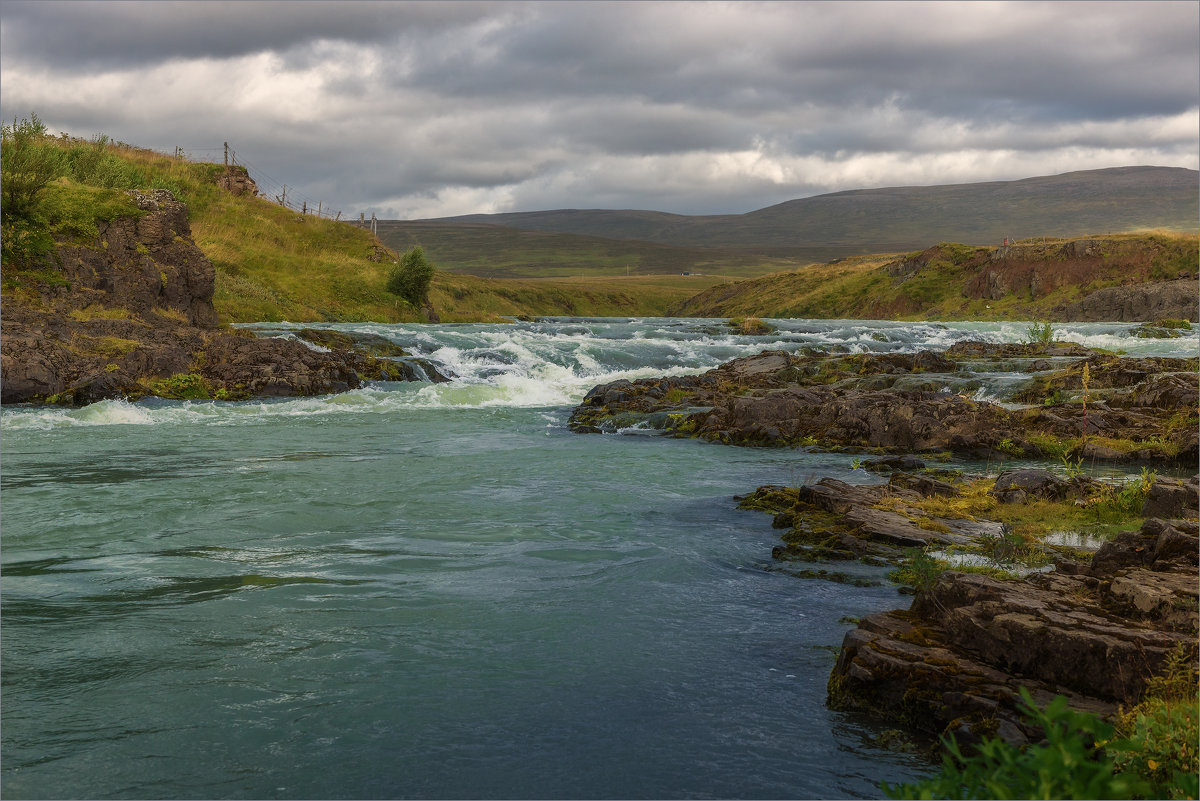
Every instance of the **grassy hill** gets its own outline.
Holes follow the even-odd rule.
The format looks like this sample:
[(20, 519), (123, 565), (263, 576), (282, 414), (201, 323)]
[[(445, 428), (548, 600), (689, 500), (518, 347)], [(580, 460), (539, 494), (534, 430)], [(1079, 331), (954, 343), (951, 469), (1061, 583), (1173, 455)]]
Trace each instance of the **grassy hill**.
[[(21, 295), (20, 286), (62, 280), (46, 262), (54, 239), (103, 247), (99, 231), (115, 217), (139, 214), (124, 190), (165, 188), (187, 204), (193, 239), (217, 270), (214, 303), (222, 322), (279, 321), (360, 321), (409, 322), (423, 320), (421, 311), (385, 291), (386, 278), (397, 255), (368, 232), (350, 224), (299, 214), (260, 197), (234, 195), (217, 184), (228, 171), (224, 165), (186, 162), (156, 152), (108, 141), (103, 135), (90, 140), (40, 136), (31, 146), (40, 160), (55, 176), (38, 196), (36, 213), (19, 223), (6, 219), (4, 229), (3, 293), (12, 298)], [(438, 271), (429, 292), (434, 307), (444, 321), (494, 320), (501, 316), (535, 315), (653, 316), (722, 278), (625, 276), (623, 269), (610, 278), (566, 279), (555, 281), (499, 281)], [(5, 175), (6, 186), (13, 178), (10, 170)]]
[(902, 187), (848, 191), (795, 200), (740, 215), (688, 216), (629, 210), (559, 210), (445, 218), (439, 222), (504, 225), (515, 228), (639, 240), (679, 246), (742, 249), (769, 256), (816, 261), (855, 255), (912, 250), (940, 240), (999, 245), (1005, 238), (1020, 239), (1035, 236), (1072, 237), (1150, 229), (1197, 232), (1200, 215), (1200, 174), (1193, 170), (1161, 167), (1123, 167), (1009, 181), (922, 187)]
[(945, 243), (918, 252), (858, 257), (714, 287), (670, 308), (670, 314), (679, 316), (730, 317), (908, 319), (955, 320), (1052, 319), (1060, 309), (1094, 290), (1134, 283), (1197, 277), (1200, 240), (1195, 234), (1158, 233), (1129, 234), (1087, 239), (1038, 239), (1003, 248), (987, 248)]
[[(380, 223), (380, 240), (356, 225), (299, 214), (262, 198), (228, 192), (217, 183), (239, 171), (223, 165), (187, 162), (97, 137), (91, 141), (42, 136), (35, 148), (54, 171), (32, 214), (16, 222), (6, 207), (2, 290), (6, 297), (20, 296), (22, 285), (62, 281), (46, 258), (54, 239), (103, 248), (102, 225), (116, 217), (139, 213), (124, 190), (166, 188), (188, 204), (192, 237), (217, 270), (214, 303), (222, 322), (287, 320), (412, 322), (423, 319), (423, 312), (385, 291), (386, 278), (398, 253), (419, 242), (440, 267), (429, 292), (433, 307), (445, 322), (488, 320), (520, 315), (636, 316), (672, 314), (697, 316), (944, 317), (1032, 316), (1083, 291), (1182, 268), (1195, 274), (1196, 238), (1163, 235), (1109, 247), (1110, 253), (1139, 251), (1134, 261), (1110, 261), (1072, 286), (1055, 286), (1052, 295), (991, 301), (965, 284), (978, 274), (987, 249), (946, 245), (901, 282), (887, 270), (896, 257), (859, 255), (833, 264), (792, 269), (799, 262), (771, 254), (769, 230), (783, 231), (799, 210), (828, 205), (824, 220), (851, 216), (843, 204), (909, 209), (912, 219), (903, 224), (881, 213), (842, 220), (840, 231), (871, 241), (869, 232), (907, 231), (922, 247), (930, 240), (918, 232), (938, 206), (947, 219), (970, 216), (958, 206), (969, 195), (977, 212), (985, 206), (1023, 208), (1032, 227), (1045, 209), (1065, 209), (1068, 196), (1089, 213), (1108, 207), (1107, 219), (1133, 225), (1135, 212), (1164, 218), (1187, 206), (1176, 197), (1183, 186), (1192, 208), (1190, 223), (1195, 228), (1196, 172), (1136, 167), (1009, 183), (842, 193), (785, 204), (741, 217), (757, 221), (766, 245), (756, 250), (683, 246), (471, 223)], [(607, 215), (609, 221), (636, 216), (641, 236), (660, 230), (730, 224), (731, 218), (687, 218), (656, 213), (580, 212), (571, 214), (545, 213), (546, 220)], [(20, 171), (6, 150), (4, 182), (7, 191)], [(729, 278), (768, 273), (762, 280), (729, 283)], [(1141, 197), (1140, 211), (1127, 209), (1132, 197)], [(1161, 191), (1157, 200), (1149, 188), (1153, 175)], [(857, 251), (868, 245), (847, 242), (840, 246)], [(1113, 193), (1107, 200), (1097, 194), (1103, 184)]]
[(493, 278), (537, 278), (599, 276), (678, 275), (685, 272), (734, 277), (749, 277), (796, 267), (805, 262), (729, 249), (683, 247), (643, 241), (522, 229), (490, 224), (463, 224), (436, 222), (379, 221), (376, 229), (380, 240), (394, 250), (403, 251), (419, 244), (434, 262), (447, 271)]

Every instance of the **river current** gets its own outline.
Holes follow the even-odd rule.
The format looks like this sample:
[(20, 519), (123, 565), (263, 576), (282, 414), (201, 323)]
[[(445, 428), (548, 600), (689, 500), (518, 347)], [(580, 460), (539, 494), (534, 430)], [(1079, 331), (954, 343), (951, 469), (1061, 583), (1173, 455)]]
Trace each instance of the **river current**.
[[(508, 325), (333, 325), (335, 329), (383, 335), (454, 373), (451, 383), (383, 383), (328, 397), (246, 402), (105, 401), (82, 409), (5, 408), (2, 413), (0, 625), (3, 798), (877, 798), (880, 784), (928, 776), (933, 767), (922, 758), (880, 746), (881, 725), (825, 709), (825, 685), (841, 638), (859, 616), (908, 604), (878, 567), (842, 565), (877, 583), (864, 587), (796, 577), (771, 569), (770, 548), (779, 541), (767, 515), (737, 510), (733, 496), (770, 483), (796, 484), (827, 475), (854, 482), (875, 482), (844, 454), (741, 448), (657, 437), (637, 429), (610, 435), (577, 435), (565, 428), (570, 410), (592, 386), (619, 378), (696, 373), (765, 349), (831, 348), (853, 352), (942, 348), (958, 340), (1023, 341), (1028, 323), (954, 324), (779, 320), (777, 335), (730, 337), (717, 321), (661, 319), (557, 319)], [(1196, 356), (1198, 339), (1141, 340), (1118, 324), (1063, 324), (1056, 337), (1137, 354)], [(1021, 377), (1002, 372), (945, 377), (949, 388), (991, 398)], [(298, 326), (264, 324), (256, 327), (283, 337)]]

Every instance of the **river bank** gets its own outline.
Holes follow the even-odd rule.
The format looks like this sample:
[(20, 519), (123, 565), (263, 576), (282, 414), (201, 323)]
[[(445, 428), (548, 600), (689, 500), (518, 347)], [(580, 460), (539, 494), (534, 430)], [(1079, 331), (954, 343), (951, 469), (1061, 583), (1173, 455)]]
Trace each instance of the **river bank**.
[[(846, 636), (828, 684), (829, 705), (878, 717), (929, 739), (953, 734), (964, 747), (993, 735), (1018, 745), (1037, 738), (1020, 712), (1022, 687), (1041, 705), (1062, 694), (1074, 708), (1110, 719), (1139, 701), (1146, 686), (1174, 658), (1195, 668), (1198, 604), (1197, 481), (1157, 477), (1154, 469), (1193, 470), (1197, 461), (1198, 385), (1196, 359), (1124, 357), (1065, 342), (1007, 344), (961, 341), (944, 350), (886, 354), (774, 351), (732, 361), (702, 375), (619, 381), (594, 387), (571, 415), (571, 429), (584, 434), (648, 428), (673, 436), (741, 446), (801, 448), (856, 453), (855, 465), (889, 475), (886, 483), (851, 484), (828, 476), (796, 487), (767, 486), (742, 499), (743, 507), (768, 511), (785, 534), (771, 554), (785, 572), (852, 582), (845, 570), (820, 566), (858, 560), (895, 564), (916, 592), (912, 607), (866, 617)], [(1088, 476), (1102, 463), (1144, 464), (1140, 478), (1105, 482)], [(940, 465), (956, 455), (998, 465), (996, 473), (972, 476)], [(1002, 371), (1011, 378), (982, 401), (977, 375)], [(1004, 470), (1011, 459), (1031, 466)], [(1052, 462), (1059, 474), (1032, 466)]]

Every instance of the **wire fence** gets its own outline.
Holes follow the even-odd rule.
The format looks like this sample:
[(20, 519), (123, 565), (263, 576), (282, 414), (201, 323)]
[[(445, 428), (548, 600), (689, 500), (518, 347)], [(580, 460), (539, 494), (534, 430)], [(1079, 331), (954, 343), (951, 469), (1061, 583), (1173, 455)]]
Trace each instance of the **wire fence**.
[(225, 166), (239, 166), (245, 169), (257, 188), (259, 196), (299, 213), (336, 221), (340, 221), (368, 228), (374, 233), (377, 227), (377, 219), (373, 213), (369, 220), (360, 212), (358, 219), (344, 217), (341, 210), (326, 207), (321, 199), (314, 199), (293, 185), (289, 185), (282, 180), (268, 174), (259, 167), (239, 158), (235, 150), (226, 143), (217, 147), (176, 147), (171, 157), (191, 161), (216, 162), (215, 158), (196, 158), (196, 153), (222, 153)]

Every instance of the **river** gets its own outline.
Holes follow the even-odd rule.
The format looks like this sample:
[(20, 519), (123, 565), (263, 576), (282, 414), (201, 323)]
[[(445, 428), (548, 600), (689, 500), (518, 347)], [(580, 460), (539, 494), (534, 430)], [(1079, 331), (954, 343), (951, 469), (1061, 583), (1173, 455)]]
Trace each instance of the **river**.
[[(883, 726), (825, 709), (825, 686), (840, 640), (858, 616), (907, 604), (879, 567), (851, 566), (876, 585), (865, 587), (799, 578), (769, 569), (778, 535), (765, 514), (737, 510), (733, 497), (767, 483), (795, 484), (825, 475), (874, 482), (844, 454), (736, 448), (630, 432), (578, 436), (565, 428), (570, 410), (592, 386), (618, 378), (695, 373), (764, 349), (915, 350), (968, 338), (1021, 342), (1028, 324), (909, 324), (862, 321), (777, 321), (777, 335), (730, 337), (716, 321), (659, 319), (556, 319), (508, 325), (331, 325), (335, 329), (381, 334), (455, 373), (450, 384), (385, 383), (330, 397), (245, 402), (105, 401), (82, 409), (6, 408), (0, 413), (2, 558), (0, 578), (3, 798), (876, 798), (879, 784), (929, 775), (927, 760), (877, 745)], [(1198, 339), (1139, 340), (1117, 324), (1063, 324), (1057, 337), (1136, 353), (1195, 356)], [(955, 378), (982, 398), (1016, 379), (1009, 374)], [(256, 325), (283, 337), (298, 325)]]

